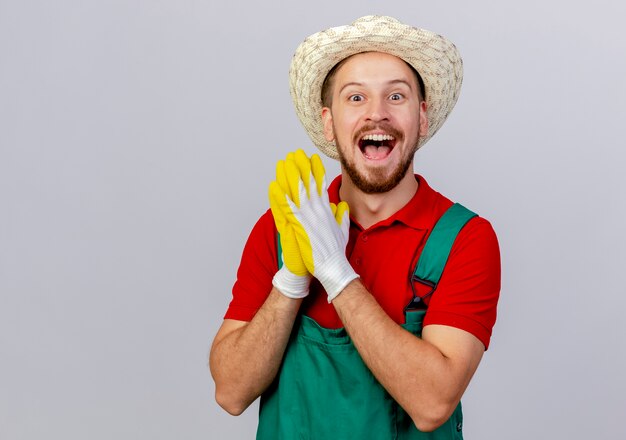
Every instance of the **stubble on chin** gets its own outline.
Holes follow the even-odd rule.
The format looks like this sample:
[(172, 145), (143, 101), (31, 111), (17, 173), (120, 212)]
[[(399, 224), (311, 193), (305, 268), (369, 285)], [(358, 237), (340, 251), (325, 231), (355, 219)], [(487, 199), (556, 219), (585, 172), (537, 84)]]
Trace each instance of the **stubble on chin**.
[(379, 194), (388, 192), (395, 188), (405, 176), (412, 163), (414, 155), (417, 150), (417, 141), (410, 154), (403, 158), (402, 162), (393, 170), (391, 174), (387, 175), (383, 167), (376, 167), (370, 168), (367, 172), (367, 176), (357, 170), (356, 165), (348, 161), (343, 152), (343, 148), (339, 145), (336, 146), (339, 154), (339, 159), (343, 169), (356, 187), (365, 194)]

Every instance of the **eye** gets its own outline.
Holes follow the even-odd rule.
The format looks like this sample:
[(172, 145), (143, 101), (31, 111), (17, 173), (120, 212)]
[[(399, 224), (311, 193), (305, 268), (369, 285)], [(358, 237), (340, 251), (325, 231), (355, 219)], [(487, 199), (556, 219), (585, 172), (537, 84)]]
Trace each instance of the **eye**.
[(364, 97), (361, 95), (356, 94), (354, 95), (349, 96), (348, 100), (352, 102), (358, 102), (363, 101)]
[(391, 95), (390, 95), (389, 99), (392, 100), (397, 101), (402, 99), (403, 97), (403, 95), (399, 93), (395, 93)]

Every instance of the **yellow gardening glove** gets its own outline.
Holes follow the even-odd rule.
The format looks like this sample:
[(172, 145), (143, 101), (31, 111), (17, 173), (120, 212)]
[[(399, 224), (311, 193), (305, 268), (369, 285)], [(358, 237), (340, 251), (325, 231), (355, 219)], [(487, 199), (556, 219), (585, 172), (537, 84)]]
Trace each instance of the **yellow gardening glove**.
[[(297, 197), (297, 192), (294, 194), (291, 189), (297, 190), (300, 177), (300, 171), (292, 166), (296, 164), (296, 155), (298, 158), (297, 163), (302, 169), (302, 173), (306, 173), (310, 174), (312, 171), (311, 162), (302, 149), (288, 154), (286, 160), (279, 161), (276, 166), (276, 174), (277, 180), (270, 185), (270, 206), (280, 238), (283, 255), (283, 262), (292, 273), (299, 276), (310, 275), (303, 260), (296, 239), (294, 230), (287, 220), (285, 213), (279, 207), (280, 201), (271, 196), (271, 185), (276, 184), (280, 187), (280, 191), (291, 196)], [(320, 187), (324, 176), (324, 169), (316, 165), (315, 171), (318, 176), (314, 176), (319, 183)], [(288, 162), (291, 168), (287, 171), (285, 167)]]
[[(293, 227), (287, 220), (283, 210), (277, 205), (277, 200), (271, 196), (271, 185), (278, 185), (282, 194), (289, 192), (292, 186), (297, 187), (297, 180), (290, 183), (285, 172), (285, 161), (280, 160), (277, 164), (276, 169), (277, 180), (270, 185), (270, 206), (279, 235), (282, 253), (283, 267), (274, 275), (273, 284), (281, 293), (291, 298), (302, 298), (308, 295), (310, 282), (312, 277), (304, 264)], [(297, 153), (288, 153), (287, 160), (291, 161), (295, 159), (295, 154), (298, 154), (299, 160), (302, 166), (310, 171), (311, 167), (310, 160), (300, 149)]]
[(348, 205), (343, 201), (336, 207), (329, 203), (326, 187), (324, 167), (318, 155), (313, 155), (310, 160), (301, 149), (290, 155), (284, 162), (277, 165), (277, 181), (270, 184), (270, 203), (276, 218), (280, 218), (286, 229), (290, 226), (295, 236), (302, 260), (307, 270), (321, 282), (329, 296), (329, 302), (342, 291), (349, 282), (358, 276), (351, 267), (345, 256), (345, 248), (348, 240), (349, 226)]

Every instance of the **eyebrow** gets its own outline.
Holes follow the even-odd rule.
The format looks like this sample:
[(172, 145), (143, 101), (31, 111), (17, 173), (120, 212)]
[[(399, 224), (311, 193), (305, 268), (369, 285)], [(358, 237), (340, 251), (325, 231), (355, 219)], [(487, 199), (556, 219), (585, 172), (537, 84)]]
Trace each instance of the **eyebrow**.
[[(395, 79), (387, 82), (386, 85), (404, 84), (405, 85), (412, 91), (413, 89), (408, 81), (401, 79)], [(342, 93), (344, 89), (350, 86), (362, 86), (365, 84), (358, 82), (350, 82), (345, 84), (340, 88), (339, 93), (340, 94)]]

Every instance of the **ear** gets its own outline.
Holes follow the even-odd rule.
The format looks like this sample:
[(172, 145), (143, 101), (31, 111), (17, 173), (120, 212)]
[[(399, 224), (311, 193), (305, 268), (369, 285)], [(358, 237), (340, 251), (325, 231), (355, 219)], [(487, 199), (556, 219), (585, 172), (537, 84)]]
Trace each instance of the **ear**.
[(328, 142), (332, 142), (335, 138), (333, 127), (333, 122), (331, 110), (327, 107), (323, 107), (321, 115), (323, 124), (324, 132), (325, 137)]
[(420, 102), (419, 115), (420, 115), (419, 122), (419, 137), (423, 137), (427, 136), (428, 132), (428, 124), (427, 107), (427, 103), (424, 99)]

